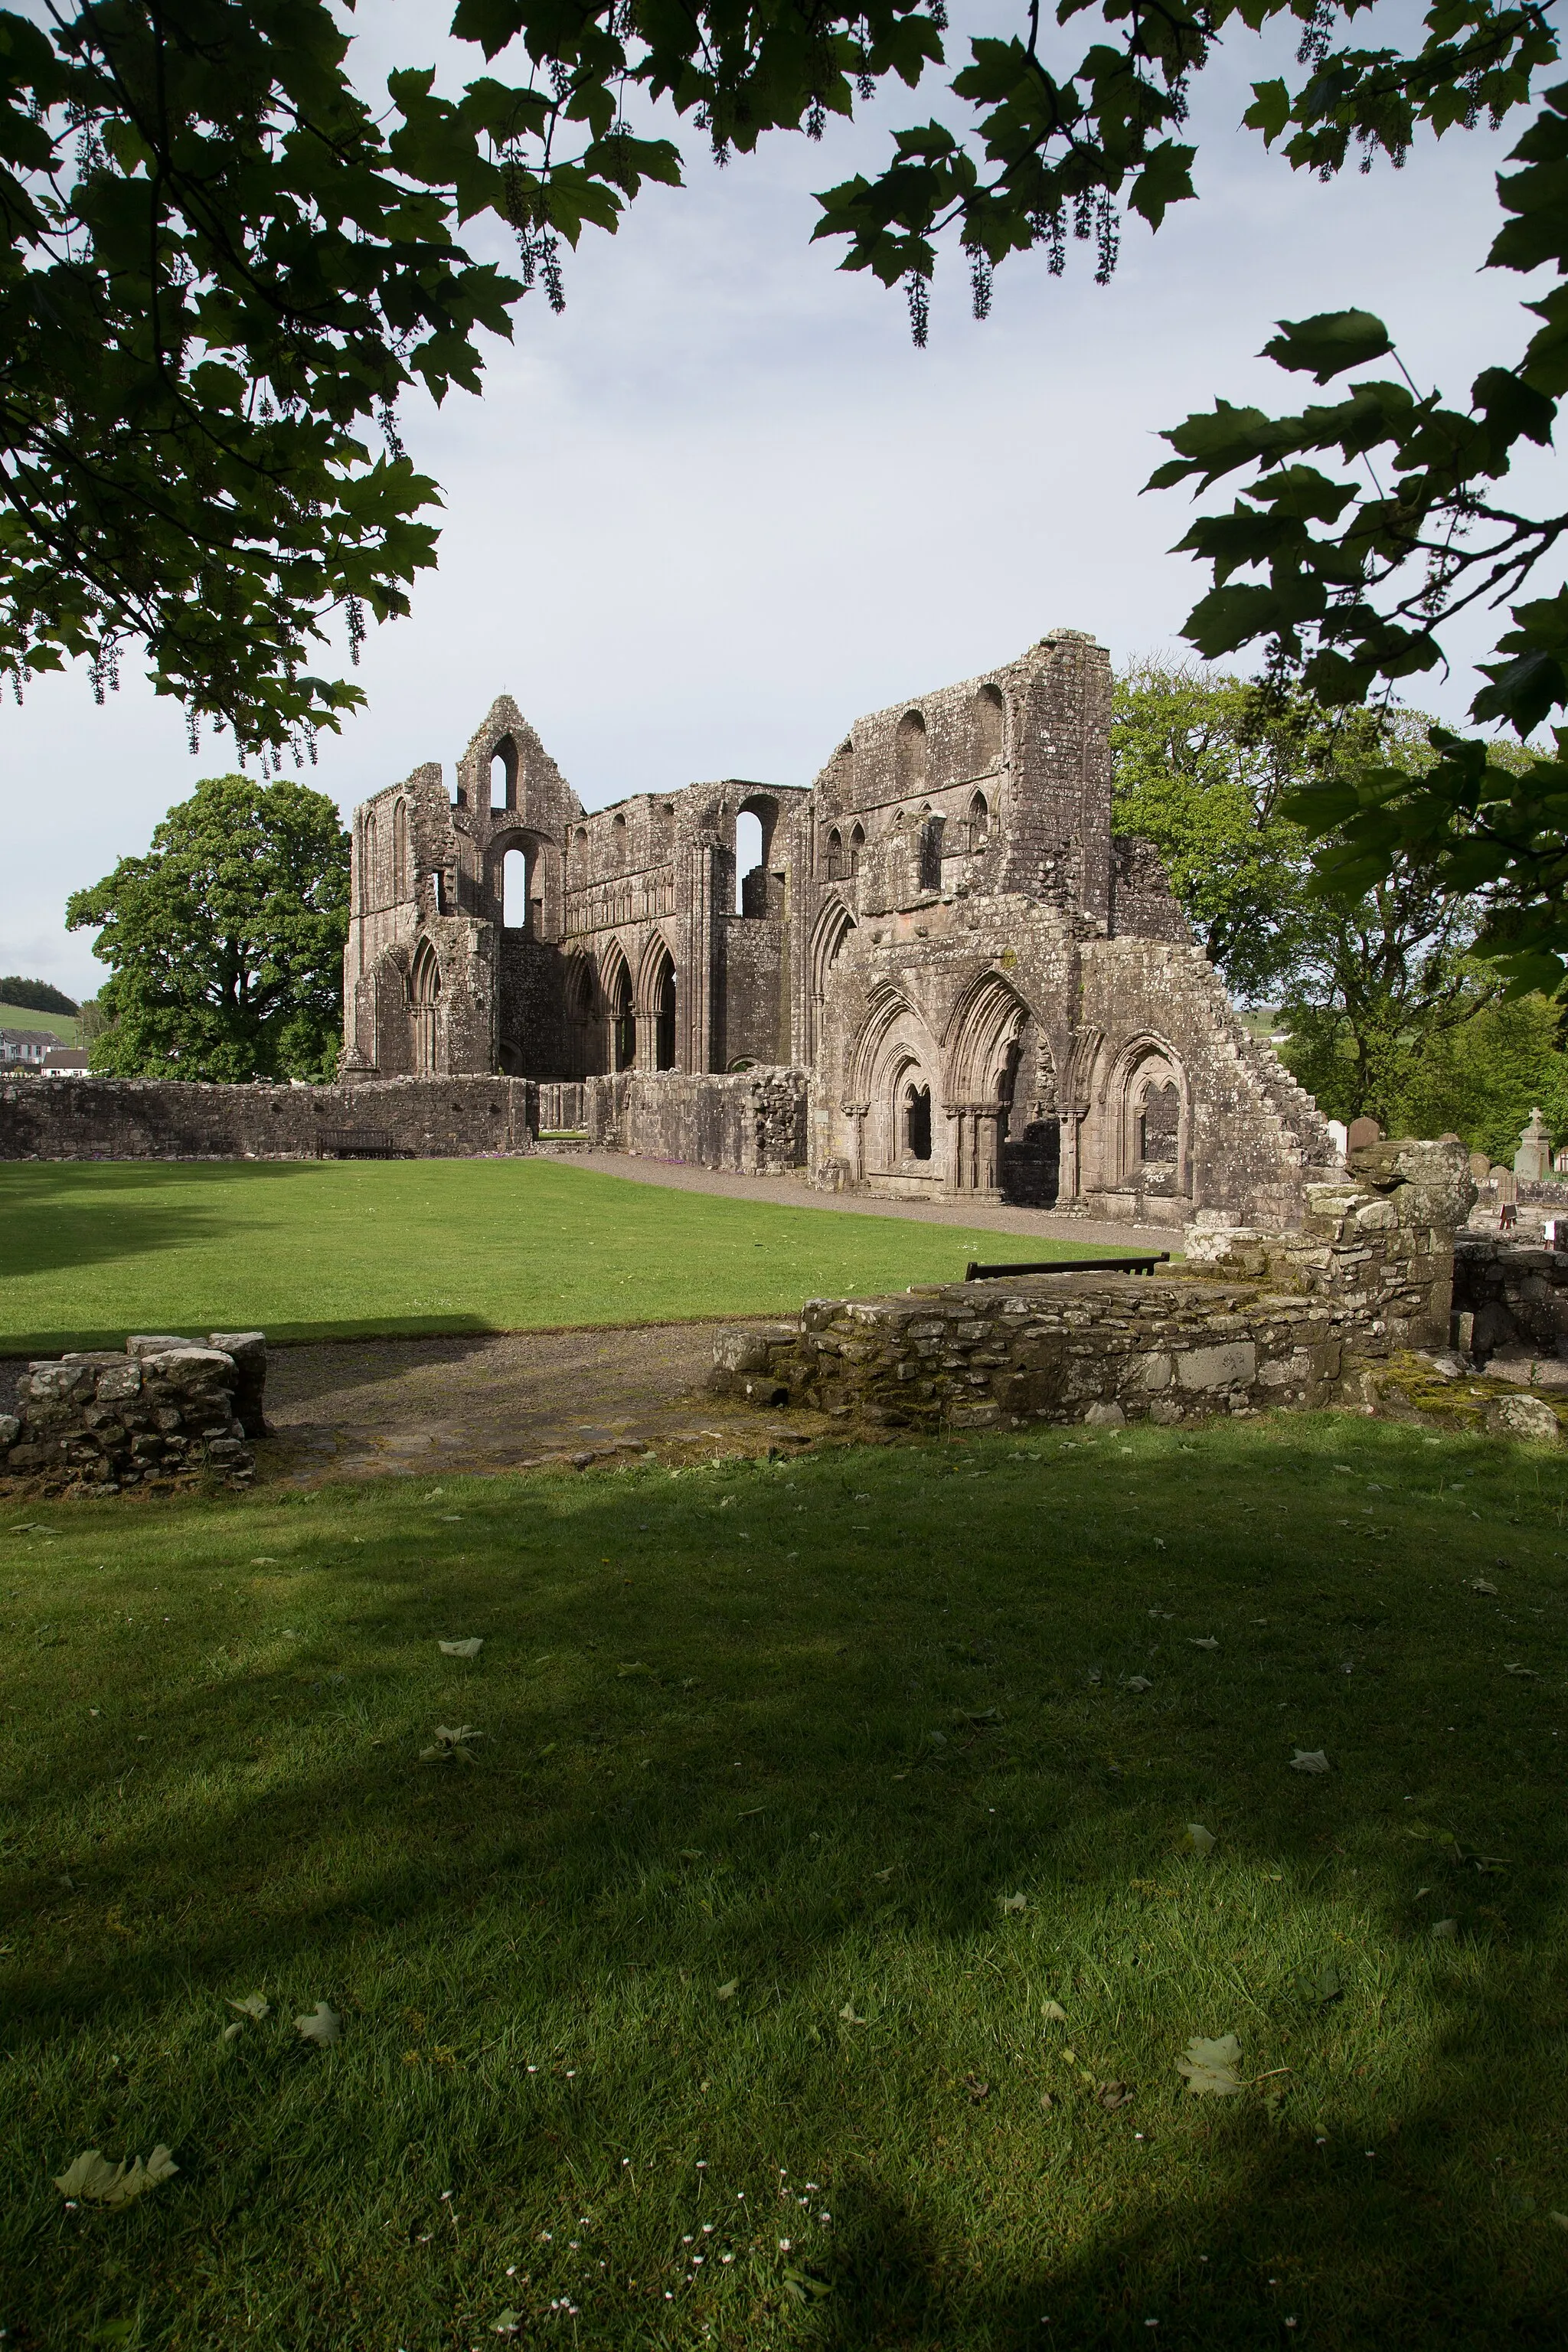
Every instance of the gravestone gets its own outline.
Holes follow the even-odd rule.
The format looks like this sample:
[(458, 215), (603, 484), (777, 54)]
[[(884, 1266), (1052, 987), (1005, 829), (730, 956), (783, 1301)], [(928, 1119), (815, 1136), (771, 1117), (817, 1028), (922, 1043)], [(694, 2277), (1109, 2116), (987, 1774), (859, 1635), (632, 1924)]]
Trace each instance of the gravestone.
[(1545, 1128), (1540, 1108), (1532, 1109), (1530, 1123), (1522, 1133), (1513, 1160), (1513, 1172), (1520, 1180), (1537, 1182), (1549, 1179), (1552, 1173), (1552, 1139)]
[(1490, 1174), (1490, 1163), (1487, 1153), (1473, 1150), (1469, 1155), (1469, 1169), (1472, 1179), (1479, 1185), (1489, 1181)]
[(1353, 1151), (1384, 1139), (1382, 1128), (1375, 1119), (1363, 1116), (1351, 1122), (1347, 1132), (1347, 1150)]

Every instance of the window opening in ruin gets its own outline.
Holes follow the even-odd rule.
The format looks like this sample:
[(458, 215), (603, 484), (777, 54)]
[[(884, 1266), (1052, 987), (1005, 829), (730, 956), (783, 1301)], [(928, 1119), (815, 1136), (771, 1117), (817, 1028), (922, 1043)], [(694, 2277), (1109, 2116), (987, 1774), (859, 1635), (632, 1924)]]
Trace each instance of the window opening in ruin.
[(656, 1046), (655, 1066), (658, 1070), (668, 1071), (676, 1068), (676, 1022), (677, 1005), (676, 977), (672, 962), (666, 956), (656, 995)]
[(613, 1066), (617, 1071), (633, 1068), (636, 1058), (636, 1021), (630, 976), (624, 962), (617, 966), (609, 992), (609, 1008), (612, 1026)]
[(972, 797), (969, 811), (969, 844), (972, 854), (984, 848), (989, 836), (990, 814), (988, 803), (984, 793), (977, 791)]
[(412, 895), (409, 868), (409, 829), (406, 803), (400, 799), (395, 805), (394, 818), (394, 857), (393, 895), (395, 900), (401, 900)]
[(514, 739), (508, 734), (497, 746), (490, 761), (490, 805), (492, 813), (513, 811), (517, 805), (517, 787), (519, 770), (519, 755)]
[(852, 876), (858, 873), (861, 854), (865, 846), (866, 835), (863, 826), (858, 823), (852, 828), (849, 839), (848, 872)]
[(924, 787), (928, 768), (928, 745), (925, 721), (920, 710), (906, 711), (898, 725), (895, 744), (895, 772), (899, 788), (902, 792), (915, 792)]
[(929, 1087), (910, 1086), (906, 1090), (904, 1099), (905, 1146), (908, 1157), (916, 1160), (929, 1161), (931, 1156), (932, 1139), (931, 1095)]
[(836, 827), (829, 830), (826, 845), (826, 878), (831, 881), (845, 879), (846, 872), (842, 831)]
[(1180, 1101), (1178, 1087), (1173, 1081), (1162, 1086), (1152, 1086), (1144, 1098), (1137, 1121), (1138, 1158), (1142, 1162), (1173, 1163), (1177, 1159), (1180, 1124)]
[(611, 830), (611, 847), (613, 862), (617, 868), (625, 866), (627, 851), (627, 824), (624, 814), (617, 814), (612, 818)]
[(363, 824), (361, 881), (362, 902), (367, 907), (374, 907), (380, 904), (382, 896), (376, 869), (377, 851), (377, 835), (375, 816), (373, 810), (365, 815)]
[(994, 685), (987, 684), (979, 688), (970, 706), (970, 752), (973, 772), (984, 772), (1000, 764), (1004, 748), (1005, 716), (1005, 697)]
[(411, 967), (409, 983), (413, 1024), (414, 1064), (416, 1075), (431, 1076), (437, 1072), (437, 1010), (440, 989), (440, 968), (428, 940), (421, 940)]
[(500, 887), (503, 929), (523, 932), (529, 928), (529, 877), (527, 858), (522, 849), (513, 847), (506, 851), (501, 861)]
[(764, 839), (762, 820), (754, 811), (743, 810), (736, 819), (735, 849), (736, 893), (735, 913), (745, 912), (745, 881), (749, 876), (763, 866), (764, 856)]

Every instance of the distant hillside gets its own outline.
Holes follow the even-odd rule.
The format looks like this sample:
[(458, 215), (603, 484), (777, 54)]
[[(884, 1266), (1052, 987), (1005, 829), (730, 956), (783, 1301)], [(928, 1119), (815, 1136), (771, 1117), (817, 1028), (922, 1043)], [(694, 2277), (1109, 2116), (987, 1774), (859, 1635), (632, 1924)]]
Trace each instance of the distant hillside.
[(74, 1017), (55, 1012), (20, 1006), (7, 1001), (0, 1001), (0, 1027), (52, 1034), (67, 1045), (75, 1045), (78, 1023)]
[(51, 1013), (73, 1018), (80, 1010), (78, 1003), (51, 983), (14, 974), (0, 977), (0, 1004)]

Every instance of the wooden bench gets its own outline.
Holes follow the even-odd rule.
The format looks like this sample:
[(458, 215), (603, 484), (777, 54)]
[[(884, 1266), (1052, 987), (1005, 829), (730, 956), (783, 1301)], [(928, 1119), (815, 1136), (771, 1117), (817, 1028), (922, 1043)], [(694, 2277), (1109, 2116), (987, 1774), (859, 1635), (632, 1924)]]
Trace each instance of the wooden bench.
[(415, 1158), (412, 1149), (400, 1146), (390, 1133), (367, 1130), (346, 1129), (319, 1131), (316, 1140), (317, 1159), (388, 1160)]
[(995, 1264), (968, 1263), (964, 1281), (992, 1279), (1021, 1275), (1061, 1274), (1110, 1272), (1151, 1276), (1157, 1265), (1170, 1262), (1169, 1251), (1100, 1258)]

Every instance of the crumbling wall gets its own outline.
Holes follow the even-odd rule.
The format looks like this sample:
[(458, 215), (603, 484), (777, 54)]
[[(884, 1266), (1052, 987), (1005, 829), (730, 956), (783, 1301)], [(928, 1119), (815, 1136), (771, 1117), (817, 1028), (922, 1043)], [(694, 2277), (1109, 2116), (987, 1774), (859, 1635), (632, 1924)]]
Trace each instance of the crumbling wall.
[(1553, 1363), (1568, 1357), (1568, 1252), (1468, 1231), (1458, 1236), (1456, 1248), (1454, 1302), (1460, 1344), (1483, 1365), (1495, 1357), (1534, 1356)]
[(0, 1085), (0, 1160), (310, 1159), (344, 1132), (385, 1136), (394, 1150), (416, 1157), (467, 1157), (529, 1151), (528, 1089), (522, 1081), (499, 1077), (385, 1079), (342, 1086), (223, 1085), (88, 1077), (66, 1083), (27, 1079)]
[(260, 1332), (211, 1334), (205, 1345), (168, 1335), (137, 1335), (128, 1339), (124, 1351), (86, 1351), (31, 1363), (17, 1384), (18, 1414), (0, 1414), (0, 1476), (34, 1478), (98, 1496), (144, 1484), (163, 1485), (196, 1471), (220, 1475), (232, 1486), (248, 1484), (255, 1463), (245, 1441), (264, 1435), (265, 1338)]
[(806, 1076), (795, 1069), (761, 1066), (727, 1076), (628, 1071), (585, 1080), (583, 1089), (588, 1142), (595, 1148), (743, 1173), (784, 1173), (804, 1165), (806, 1121)]
[(1447, 1344), (1455, 1237), (1473, 1192), (1460, 1146), (1394, 1142), (1355, 1153), (1343, 1183), (1309, 1187), (1306, 1229), (1281, 1234), (1215, 1223), (1188, 1230), (1186, 1271), (1156, 1277), (1067, 1272), (915, 1289), (900, 1298), (810, 1300), (796, 1323), (728, 1329), (715, 1341), (714, 1387), (765, 1405), (803, 1404), (873, 1425), (1023, 1427), (1036, 1422), (1179, 1422), (1193, 1415), (1362, 1400), (1368, 1369), (1397, 1351)]

